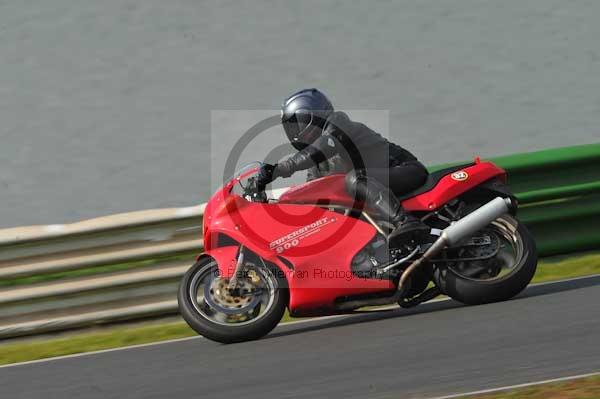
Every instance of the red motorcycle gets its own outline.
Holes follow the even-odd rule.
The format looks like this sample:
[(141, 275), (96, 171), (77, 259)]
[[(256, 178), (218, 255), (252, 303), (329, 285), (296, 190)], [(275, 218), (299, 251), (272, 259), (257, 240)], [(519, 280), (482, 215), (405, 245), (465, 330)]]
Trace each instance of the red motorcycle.
[(345, 192), (344, 175), (330, 175), (287, 189), (277, 198), (267, 198), (266, 192), (257, 190), (256, 177), (259, 167), (254, 165), (241, 171), (216, 192), (206, 205), (203, 225), (204, 251), (182, 279), (178, 296), (180, 312), (188, 324), (201, 335), (216, 341), (228, 343), (260, 338), (273, 329), (283, 317), (286, 307), (292, 317), (314, 316), (347, 313), (362, 307), (397, 303), (404, 307), (410, 307), (444, 294), (464, 304), (478, 304), (506, 300), (520, 293), (533, 277), (537, 264), (536, 244), (527, 230), (515, 217), (518, 202), (507, 187), (505, 171), (492, 163), (476, 160), (472, 163), (433, 172), (422, 187), (400, 198), (403, 207), (431, 227), (431, 232), (399, 242), (388, 242), (388, 235), (394, 227)]

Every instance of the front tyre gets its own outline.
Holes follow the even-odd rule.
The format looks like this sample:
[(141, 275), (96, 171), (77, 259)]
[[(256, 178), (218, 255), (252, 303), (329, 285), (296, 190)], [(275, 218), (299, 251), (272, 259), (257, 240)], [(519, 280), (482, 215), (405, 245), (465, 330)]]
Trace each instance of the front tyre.
[(238, 287), (234, 292), (228, 289), (229, 280), (219, 276), (217, 264), (212, 257), (203, 256), (183, 275), (178, 294), (178, 300), (180, 313), (189, 326), (204, 337), (223, 343), (241, 342), (260, 338), (272, 330), (280, 321), (287, 305), (288, 294), (282, 277), (277, 277), (277, 269), (263, 265), (245, 264), (243, 276), (238, 278)]
[(508, 300), (521, 292), (529, 284), (535, 273), (537, 265), (537, 252), (535, 242), (527, 229), (516, 219), (508, 215), (504, 215), (485, 229), (486, 233), (496, 237), (499, 242), (499, 249), (495, 257), (484, 262), (480, 261), (473, 261), (457, 262), (435, 268), (434, 279), (437, 285), (445, 294), (458, 301), (466, 304), (473, 305)]

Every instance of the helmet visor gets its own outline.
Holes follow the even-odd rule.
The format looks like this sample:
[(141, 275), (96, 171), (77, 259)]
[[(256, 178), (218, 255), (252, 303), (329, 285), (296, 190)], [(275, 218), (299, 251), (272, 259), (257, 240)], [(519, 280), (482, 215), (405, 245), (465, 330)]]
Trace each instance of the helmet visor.
[(308, 128), (312, 123), (312, 113), (304, 113), (302, 114), (295, 114), (286, 120), (282, 122), (284, 129), (290, 140), (298, 139)]
[(289, 140), (294, 147), (298, 148), (302, 148), (314, 142), (320, 135), (320, 128), (314, 124), (313, 115), (312, 113), (299, 113), (299, 112), (282, 122), (284, 130)]

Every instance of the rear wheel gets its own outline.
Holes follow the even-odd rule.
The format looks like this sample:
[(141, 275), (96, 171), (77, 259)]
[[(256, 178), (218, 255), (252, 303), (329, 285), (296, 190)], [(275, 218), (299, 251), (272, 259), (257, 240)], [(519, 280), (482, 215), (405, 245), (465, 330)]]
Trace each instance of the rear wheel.
[[(439, 288), (446, 294), (456, 300), (468, 304), (479, 304), (507, 300), (521, 292), (529, 283), (535, 274), (537, 263), (537, 253), (535, 243), (529, 231), (518, 220), (506, 214), (475, 235), (489, 237), (492, 252), (488, 254), (493, 256), (483, 260), (467, 260), (442, 264), (434, 268), (434, 279)], [(472, 253), (462, 254), (466, 258), (472, 258)], [(483, 255), (478, 257), (486, 258), (485, 253)]]
[(284, 287), (283, 277), (278, 278), (276, 270), (266, 265), (246, 264), (235, 290), (229, 290), (229, 280), (220, 276), (216, 262), (211, 257), (202, 257), (185, 274), (180, 285), (178, 297), (180, 313), (189, 326), (204, 337), (223, 343), (231, 343), (256, 339), (265, 335), (273, 329), (281, 319), (287, 305), (287, 291)]

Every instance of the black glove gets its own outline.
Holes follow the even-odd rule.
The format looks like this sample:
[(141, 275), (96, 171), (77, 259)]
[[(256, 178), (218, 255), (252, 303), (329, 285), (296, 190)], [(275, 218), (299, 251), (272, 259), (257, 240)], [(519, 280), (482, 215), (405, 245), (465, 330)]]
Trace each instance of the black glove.
[(257, 181), (256, 183), (258, 192), (264, 191), (266, 185), (272, 182), (277, 176), (274, 175), (274, 170), (275, 172), (276, 165), (269, 164), (265, 163), (261, 167), (257, 177)]

